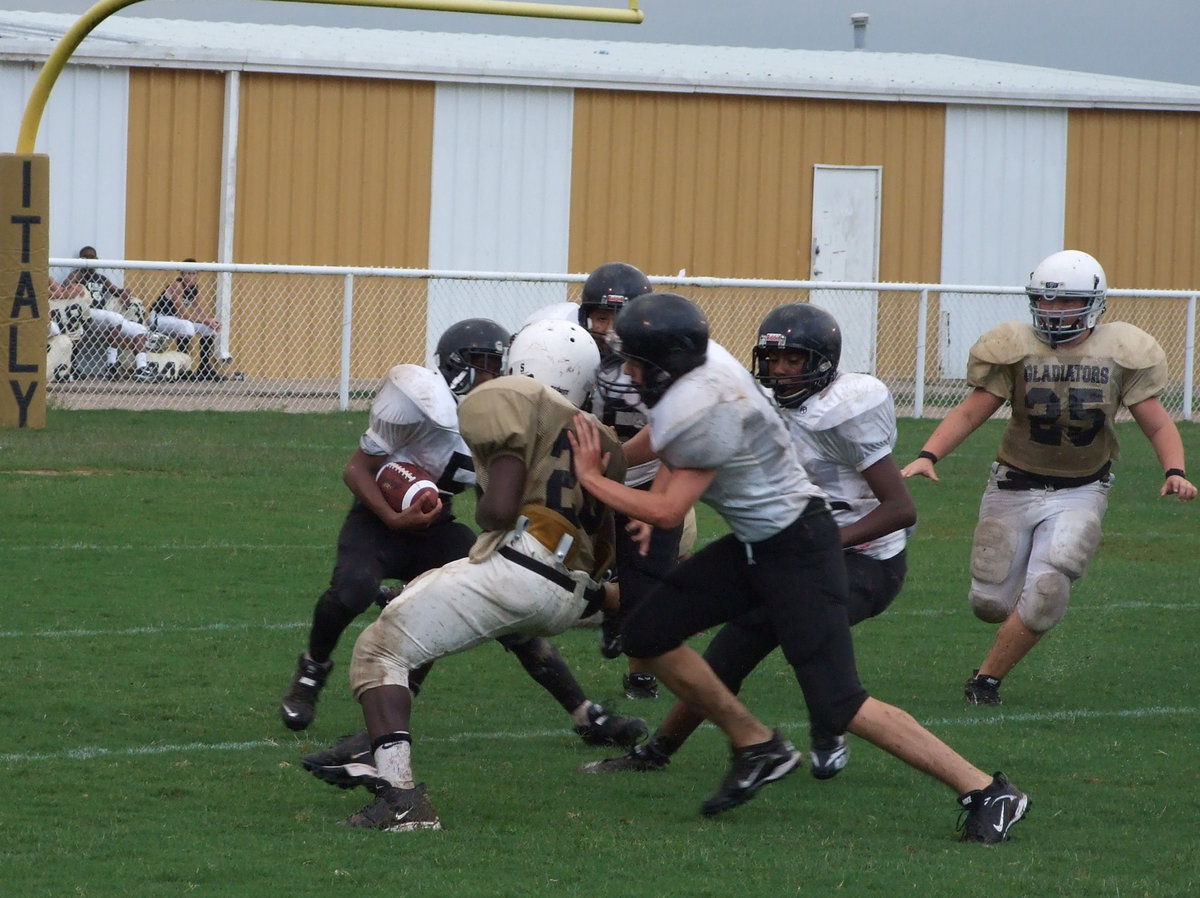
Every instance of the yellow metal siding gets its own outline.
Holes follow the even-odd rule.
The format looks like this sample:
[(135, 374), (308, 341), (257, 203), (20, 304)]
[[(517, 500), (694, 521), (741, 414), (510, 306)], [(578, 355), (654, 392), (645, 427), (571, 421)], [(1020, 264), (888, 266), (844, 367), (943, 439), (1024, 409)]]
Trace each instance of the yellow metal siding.
[(126, 195), (126, 256), (135, 259), (179, 259), (191, 257), (204, 261), (216, 260), (219, 231), (220, 177), (224, 92), (224, 75), (211, 72), (136, 68), (130, 70), (128, 161)]
[[(814, 165), (820, 164), (882, 166), (880, 278), (895, 281), (937, 281), (940, 269), (944, 110), (940, 105), (840, 102), (772, 98), (579, 90), (576, 95), (569, 267), (584, 272), (609, 259), (624, 259), (652, 273), (673, 273), (685, 268), (689, 275), (795, 279), (809, 278)], [(741, 291), (705, 291), (704, 301), (717, 339), (741, 357), (766, 307), (760, 308)], [(916, 303), (890, 322), (880, 339), (915, 341)]]
[(627, 258), (649, 271), (744, 277), (805, 278), (809, 273), (813, 165), (882, 165), (883, 181), (880, 275), (883, 280), (936, 280), (940, 265), (940, 245), (944, 112), (942, 106), (581, 90), (576, 92), (570, 263), (571, 270), (587, 270), (607, 258)]
[[(1194, 290), (1200, 286), (1200, 116), (1179, 113), (1101, 110), (1071, 111), (1068, 126), (1068, 162), (1064, 244), (1093, 253), (1104, 266), (1110, 287)], [(1158, 334), (1167, 357), (1169, 370), (1176, 376), (1184, 370), (1186, 321), (1185, 309), (1179, 302), (1148, 299), (1110, 298), (1105, 320), (1126, 321)], [(1174, 317), (1174, 324), (1163, 325), (1163, 315)]]
[[(420, 267), (427, 265), (434, 89), (430, 83), (341, 78), (311, 78), (250, 73), (242, 78), (240, 153), (235, 249), (236, 261), (269, 263)], [(390, 289), (356, 297), (356, 320), (384, 325), (356, 328), (355, 359), (381, 357), (419, 361), (424, 359), (423, 328), (413, 326), (425, 318), (425, 298)], [(256, 321), (304, 321), (303, 306), (310, 301), (326, 311), (341, 308), (341, 284), (322, 281), (320, 293), (298, 303), (281, 280), (266, 276), (240, 279), (241, 301), (256, 303)], [(293, 324), (286, 327), (290, 369), (304, 369), (331, 337)], [(385, 326), (387, 321), (405, 319), (406, 328)], [(353, 376), (370, 376), (378, 372), (355, 372)]]
[(236, 256), (239, 261), (290, 264), (424, 266), (427, 257), (434, 88), (432, 84), (332, 77), (320, 78), (248, 73), (242, 79)]
[(1200, 116), (1180, 113), (1103, 110), (1072, 110), (1068, 126), (1068, 161), (1065, 230), (1065, 245), (1093, 253), (1104, 265), (1110, 286), (1158, 289), (1200, 289)]

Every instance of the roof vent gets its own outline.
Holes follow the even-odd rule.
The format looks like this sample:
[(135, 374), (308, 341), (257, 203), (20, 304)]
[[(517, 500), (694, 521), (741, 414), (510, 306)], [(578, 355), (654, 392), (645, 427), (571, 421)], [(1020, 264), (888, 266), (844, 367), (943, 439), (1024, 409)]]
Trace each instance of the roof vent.
[(854, 47), (855, 50), (861, 50), (865, 48), (866, 38), (866, 32), (870, 14), (861, 12), (852, 14), (850, 18), (852, 22)]

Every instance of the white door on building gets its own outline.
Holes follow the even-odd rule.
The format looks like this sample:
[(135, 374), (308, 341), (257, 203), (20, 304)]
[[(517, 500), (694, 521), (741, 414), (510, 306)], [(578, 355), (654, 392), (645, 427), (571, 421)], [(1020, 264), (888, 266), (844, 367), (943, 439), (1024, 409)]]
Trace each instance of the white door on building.
[[(569, 89), (441, 82), (436, 87), (431, 190), (429, 267), (445, 270), (557, 273), (567, 271), (573, 127), (573, 92)], [(510, 330), (518, 328), (531, 311), (567, 300), (566, 284), (559, 282), (436, 279), (430, 282), (427, 321), (427, 358), (431, 360), (441, 333), (453, 323), (467, 317), (490, 317)]]
[[(1023, 286), (1039, 259), (1063, 247), (1066, 199), (1068, 110), (1064, 109), (950, 105), (946, 112), (944, 168), (941, 284)], [(1023, 294), (942, 294), (938, 341), (940, 376), (954, 379), (965, 378), (970, 348), (986, 330), (1008, 320), (1028, 320), (1028, 302)]]
[[(882, 170), (877, 166), (847, 166), (815, 165), (814, 169), (810, 279), (820, 281), (877, 282), (878, 278), (881, 182)], [(841, 326), (843, 341), (840, 369), (874, 374), (877, 321), (877, 291), (813, 290), (809, 301), (833, 314)]]

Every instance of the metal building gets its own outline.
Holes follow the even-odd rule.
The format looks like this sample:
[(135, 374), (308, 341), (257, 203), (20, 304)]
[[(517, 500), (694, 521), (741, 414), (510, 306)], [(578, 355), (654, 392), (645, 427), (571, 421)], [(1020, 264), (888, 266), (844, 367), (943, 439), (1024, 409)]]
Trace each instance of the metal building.
[[(1191, 290), (1200, 285), (1200, 88), (937, 55), (754, 49), (116, 18), (107, 20), (83, 44), (52, 94), (37, 146), (52, 158), (51, 256), (71, 256), (85, 243), (112, 258), (580, 272), (612, 258), (627, 258), (649, 272), (739, 277), (993, 284), (1022, 284), (1036, 259), (1065, 246), (1087, 249), (1103, 261), (1113, 286)], [(0, 141), (13, 146), (26, 96), (42, 62), (74, 17), (55, 14), (0, 12)], [(943, 348), (964, 344), (947, 333)], [(1015, 314), (1000, 304), (997, 321)]]

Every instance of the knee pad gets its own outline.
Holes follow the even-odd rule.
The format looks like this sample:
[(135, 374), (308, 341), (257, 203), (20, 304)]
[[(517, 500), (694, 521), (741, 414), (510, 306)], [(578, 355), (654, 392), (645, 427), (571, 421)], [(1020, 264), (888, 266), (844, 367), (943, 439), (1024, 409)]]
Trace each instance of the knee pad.
[(373, 576), (354, 573), (348, 573), (337, 577), (320, 601), (334, 604), (356, 615), (364, 613), (374, 603), (379, 594), (379, 582)]
[(995, 595), (984, 592), (974, 586), (969, 593), (968, 599), (973, 612), (978, 619), (988, 623), (998, 624), (1006, 620), (1011, 611), (1011, 606)]
[(1070, 580), (1067, 575), (1059, 571), (1053, 571), (1038, 575), (1026, 591), (1018, 605), (1018, 612), (1023, 623), (1032, 631), (1036, 633), (1046, 632), (1058, 623), (1065, 614), (1069, 600)]
[(1047, 556), (1047, 562), (1071, 580), (1079, 579), (1086, 571), (1100, 543), (1102, 534), (1100, 518), (1090, 511), (1079, 510), (1061, 514), (1056, 518)]
[(1017, 535), (1002, 519), (995, 517), (983, 517), (978, 523), (974, 534), (970, 565), (970, 573), (976, 579), (989, 584), (1001, 584), (1011, 571), (1016, 549)]
[(553, 671), (560, 656), (551, 642), (547, 639), (524, 634), (511, 634), (496, 638), (506, 651), (513, 654), (527, 671), (536, 679)]
[(531, 641), (535, 637), (525, 634), (517, 633), (513, 633), (497, 637), (496, 640), (507, 652), (515, 652), (523, 645)]
[(385, 628), (380, 627), (378, 619), (362, 631), (356, 642), (351, 658), (349, 676), (352, 693), (358, 701), (364, 690), (382, 685), (399, 685), (409, 688), (410, 670), (399, 665), (391, 650)]

